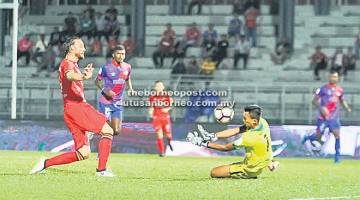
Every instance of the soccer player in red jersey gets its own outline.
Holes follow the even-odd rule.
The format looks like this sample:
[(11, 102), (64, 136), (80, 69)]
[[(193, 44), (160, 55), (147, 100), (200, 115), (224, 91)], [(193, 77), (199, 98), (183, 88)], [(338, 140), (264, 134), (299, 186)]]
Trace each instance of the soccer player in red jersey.
[(99, 144), (99, 160), (96, 172), (96, 176), (111, 177), (115, 176), (106, 166), (111, 150), (112, 140), (114, 130), (106, 123), (107, 119), (103, 114), (99, 112), (86, 102), (84, 95), (84, 86), (83, 81), (91, 78), (93, 74), (93, 68), (92, 64), (88, 64), (82, 73), (78, 65), (78, 61), (84, 58), (84, 54), (86, 50), (83, 41), (77, 37), (71, 37), (64, 43), (65, 57), (60, 64), (59, 71), (59, 78), (61, 90), (64, 102), (64, 120), (72, 135), (75, 145), (75, 152), (69, 152), (47, 159), (42, 158), (36, 166), (31, 170), (30, 174), (40, 173), (51, 166), (67, 164), (89, 158), (91, 152), (89, 141), (86, 135), (87, 131), (93, 132), (102, 135)]
[(149, 101), (151, 106), (149, 110), (149, 114), (153, 119), (153, 126), (154, 126), (157, 137), (157, 143), (159, 151), (159, 155), (162, 157), (165, 156), (165, 151), (164, 146), (163, 135), (165, 134), (168, 140), (168, 144), (170, 149), (173, 150), (173, 148), (171, 144), (172, 137), (171, 128), (171, 122), (170, 115), (169, 111), (171, 110), (171, 106), (173, 102), (172, 98), (170, 96), (166, 95), (165, 88), (164, 84), (160, 81), (156, 81), (155, 84), (154, 88), (156, 92), (156, 95), (150, 97)]

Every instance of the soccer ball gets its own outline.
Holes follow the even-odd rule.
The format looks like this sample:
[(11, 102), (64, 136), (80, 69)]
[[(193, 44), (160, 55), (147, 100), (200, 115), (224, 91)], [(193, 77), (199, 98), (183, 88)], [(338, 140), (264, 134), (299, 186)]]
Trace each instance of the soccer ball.
[(234, 115), (234, 111), (233, 108), (226, 106), (220, 106), (222, 105), (218, 106), (214, 109), (214, 116), (217, 122), (224, 124), (229, 123), (232, 119)]

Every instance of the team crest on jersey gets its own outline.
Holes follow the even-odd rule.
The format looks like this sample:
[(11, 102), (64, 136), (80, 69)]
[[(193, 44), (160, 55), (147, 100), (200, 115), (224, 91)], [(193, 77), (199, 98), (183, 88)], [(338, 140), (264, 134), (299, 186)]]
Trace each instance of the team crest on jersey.
[(128, 71), (124, 71), (123, 74), (126, 76), (129, 74)]
[(110, 73), (111, 76), (115, 77), (116, 73), (114, 72)]

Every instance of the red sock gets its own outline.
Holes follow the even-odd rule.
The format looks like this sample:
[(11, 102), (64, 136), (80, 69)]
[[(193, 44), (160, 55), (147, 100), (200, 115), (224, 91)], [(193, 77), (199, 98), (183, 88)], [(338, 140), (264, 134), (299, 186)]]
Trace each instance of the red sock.
[(46, 160), (45, 164), (45, 168), (47, 168), (51, 166), (58, 165), (68, 164), (73, 162), (78, 161), (78, 160), (77, 156), (75, 152), (68, 152), (51, 158)]
[(157, 139), (157, 143), (160, 155), (161, 154), (165, 153), (164, 152), (164, 143), (162, 137), (161, 139)]
[(100, 139), (99, 146), (99, 159), (97, 171), (102, 171), (106, 169), (106, 165), (108, 160), (109, 155), (110, 155), (112, 144), (112, 140), (108, 138), (104, 137)]

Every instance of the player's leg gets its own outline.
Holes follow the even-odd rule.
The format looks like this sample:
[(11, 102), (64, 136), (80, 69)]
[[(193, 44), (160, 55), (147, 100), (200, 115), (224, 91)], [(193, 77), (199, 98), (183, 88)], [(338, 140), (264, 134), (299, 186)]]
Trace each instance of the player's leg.
[(160, 128), (155, 128), (156, 132), (157, 140), (157, 144), (159, 152), (159, 156), (163, 157), (165, 154), (165, 150), (163, 138), (163, 133), (161, 128), (159, 127)]
[(227, 178), (231, 177), (230, 169), (230, 165), (222, 165), (224, 166), (219, 166), (212, 169), (210, 175), (213, 178)]
[[(113, 130), (108, 123), (105, 122), (102, 127), (100, 132), (101, 138), (99, 142), (98, 147), (99, 153), (98, 151), (99, 158), (98, 163), (97, 172), (107, 172), (107, 162), (111, 151), (113, 135), (114, 131)], [(98, 174), (96, 175), (102, 175), (100, 174), (96, 173)]]
[(171, 143), (172, 139), (171, 123), (170, 118), (169, 120), (165, 120), (167, 121), (163, 123), (162, 126), (162, 130), (163, 132), (166, 136), (168, 142), (167, 143), (167, 144), (169, 147), (171, 151), (173, 151), (173, 147)]
[(83, 112), (83, 119), (79, 121), (80, 126), (84, 129), (91, 132), (101, 135), (101, 138), (98, 145), (98, 155), (99, 157), (97, 171), (96, 175), (101, 176), (106, 176), (110, 177), (114, 176), (111, 171), (106, 169), (107, 163), (111, 150), (113, 135), (114, 132), (110, 125), (107, 122), (107, 118), (103, 114), (94, 109), (89, 103), (85, 103), (80, 106), (81, 110), (78, 112)]
[(339, 161), (340, 155), (340, 129), (334, 129), (330, 132), (332, 132), (335, 138), (335, 150), (334, 161), (335, 163), (339, 163), (340, 159)]
[(326, 121), (321, 120), (317, 120), (316, 127), (316, 131), (313, 133), (304, 137), (302, 141), (302, 144), (304, 144), (308, 139), (310, 142), (317, 141), (321, 143), (321, 138), (324, 132), (327, 127)]
[(159, 156), (163, 157), (164, 155), (164, 147), (163, 136), (162, 125), (159, 120), (160, 119), (153, 119), (153, 127), (154, 127), (157, 139), (157, 143), (159, 154)]
[[(246, 179), (257, 178), (257, 177), (261, 172), (261, 168), (250, 168), (245, 164), (243, 162), (239, 162), (237, 163), (233, 163), (229, 165), (225, 165), (214, 168), (211, 172), (211, 177), (214, 178), (230, 178), (228, 177), (235, 178), (239, 178)], [(267, 166), (267, 162), (266, 164), (265, 168)]]
[(69, 164), (70, 163), (82, 160), (89, 158), (90, 154), (90, 150), (89, 141), (84, 131), (80, 130), (75, 124), (71, 122), (66, 112), (65, 110), (65, 112), (64, 118), (67, 126), (72, 134), (75, 145), (75, 151), (69, 152), (64, 153), (54, 157), (48, 159), (42, 158), (35, 166), (31, 171), (30, 174), (39, 173), (40, 173), (45, 169), (52, 166), (59, 165)]
[(121, 132), (122, 115), (123, 108), (121, 107), (114, 106), (113, 111), (111, 114), (111, 127), (112, 127), (114, 131), (114, 135), (119, 135)]
[(328, 125), (330, 132), (332, 132), (335, 138), (335, 150), (334, 161), (335, 163), (339, 163), (340, 155), (340, 131), (341, 125), (339, 120), (330, 120), (328, 124)]

